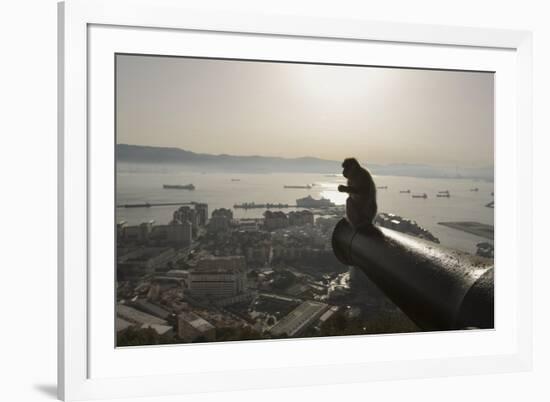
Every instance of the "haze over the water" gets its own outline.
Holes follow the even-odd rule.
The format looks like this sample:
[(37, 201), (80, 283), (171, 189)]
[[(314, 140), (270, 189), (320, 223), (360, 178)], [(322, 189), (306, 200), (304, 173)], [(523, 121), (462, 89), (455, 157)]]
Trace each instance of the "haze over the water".
[(117, 59), (117, 143), (181, 148), (199, 153), (293, 157), (311, 156), (337, 161), (349, 156), (375, 164), (414, 163), (448, 166), (480, 167), (493, 165), (493, 145), (494, 87), (493, 74), (487, 73), (315, 65), (119, 55)]

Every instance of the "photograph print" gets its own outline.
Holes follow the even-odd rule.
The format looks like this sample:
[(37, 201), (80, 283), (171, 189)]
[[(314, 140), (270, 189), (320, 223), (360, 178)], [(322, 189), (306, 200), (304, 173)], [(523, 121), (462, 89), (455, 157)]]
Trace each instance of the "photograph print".
[(116, 297), (114, 309), (116, 347), (149, 345), (286, 339), (459, 330), (489, 330), (494, 328), (494, 72), (269, 61), (119, 54), (115, 58), (116, 234)]

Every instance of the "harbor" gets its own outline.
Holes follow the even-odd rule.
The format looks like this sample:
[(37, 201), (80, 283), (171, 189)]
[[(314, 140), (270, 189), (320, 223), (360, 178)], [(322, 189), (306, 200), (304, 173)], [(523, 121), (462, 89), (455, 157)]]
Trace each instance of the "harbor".
[[(196, 202), (207, 202), (210, 209), (232, 208), (236, 219), (249, 218), (262, 219), (266, 210), (287, 212), (308, 209), (317, 216), (343, 216), (348, 195), (337, 191), (338, 184), (345, 183), (341, 175), (326, 177), (322, 174), (239, 174), (231, 173), (201, 174), (131, 173), (121, 173), (118, 181), (120, 190), (117, 196), (116, 218), (133, 224), (153, 220), (159, 224), (168, 224), (172, 218), (173, 209)], [(374, 178), (377, 186), (388, 186), (387, 190), (377, 190), (379, 211), (390, 211), (400, 216), (415, 220), (440, 240), (442, 245), (476, 253), (476, 243), (485, 240), (466, 232), (438, 224), (438, 222), (453, 222), (476, 221), (492, 225), (494, 209), (484, 206), (494, 200), (491, 194), (494, 190), (492, 183), (464, 180), (433, 179), (405, 177), (379, 176)], [(185, 184), (194, 183), (196, 191), (176, 190), (162, 190), (162, 184)], [(304, 185), (308, 183), (316, 183), (311, 189), (283, 189), (284, 185)], [(436, 197), (440, 191), (449, 191), (451, 197)], [(428, 198), (412, 199), (412, 194), (425, 194)], [(468, 190), (478, 187), (480, 191), (472, 192)], [(299, 204), (295, 201), (306, 198)], [(241, 179), (237, 183), (230, 179)]]

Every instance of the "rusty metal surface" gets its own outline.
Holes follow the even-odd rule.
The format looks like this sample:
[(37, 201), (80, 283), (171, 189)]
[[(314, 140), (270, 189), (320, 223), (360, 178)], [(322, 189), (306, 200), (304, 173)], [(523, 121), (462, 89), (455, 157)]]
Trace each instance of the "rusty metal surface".
[(451, 249), (398, 232), (388, 229), (368, 226), (355, 231), (346, 220), (342, 219), (336, 226), (333, 233), (332, 244), (335, 255), (344, 264), (356, 266), (363, 270), (368, 277), (421, 328), (427, 330), (438, 330), (459, 329), (468, 327), (493, 328), (494, 324), (493, 281), (494, 266), (493, 261)]

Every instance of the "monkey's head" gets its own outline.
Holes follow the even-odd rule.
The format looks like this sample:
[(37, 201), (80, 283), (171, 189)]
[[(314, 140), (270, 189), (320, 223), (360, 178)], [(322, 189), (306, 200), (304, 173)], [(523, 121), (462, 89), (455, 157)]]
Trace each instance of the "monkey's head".
[(343, 171), (342, 173), (345, 178), (350, 179), (355, 173), (355, 172), (359, 170), (360, 166), (359, 162), (354, 158), (347, 158), (342, 162)]

